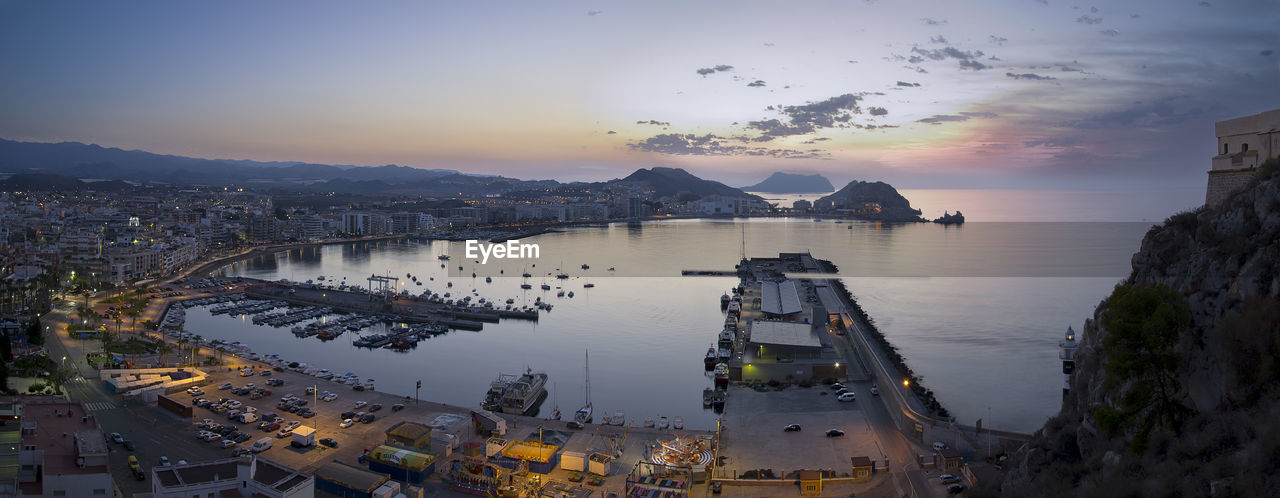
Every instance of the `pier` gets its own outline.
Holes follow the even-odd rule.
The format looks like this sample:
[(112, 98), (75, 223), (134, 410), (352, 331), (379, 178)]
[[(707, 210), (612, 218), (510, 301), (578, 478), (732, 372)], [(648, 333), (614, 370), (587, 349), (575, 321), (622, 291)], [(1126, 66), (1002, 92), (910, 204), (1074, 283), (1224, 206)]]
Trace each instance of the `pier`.
[(484, 323), (497, 323), (502, 319), (539, 320), (537, 311), (492, 309), (476, 306), (462, 306), (419, 297), (391, 296), (344, 290), (338, 290), (302, 284), (287, 284), (248, 279), (253, 283), (245, 287), (244, 294), (253, 298), (283, 301), (296, 306), (323, 306), (337, 311), (373, 314), (389, 320), (405, 323), (439, 323), (452, 329), (477, 331), (482, 330)]

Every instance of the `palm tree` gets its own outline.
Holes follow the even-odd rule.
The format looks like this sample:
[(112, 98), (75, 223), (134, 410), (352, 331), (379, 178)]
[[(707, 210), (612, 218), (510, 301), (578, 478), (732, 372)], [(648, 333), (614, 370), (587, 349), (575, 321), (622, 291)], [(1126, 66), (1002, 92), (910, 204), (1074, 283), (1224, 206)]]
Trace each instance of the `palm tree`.
[(181, 337), (177, 340), (179, 357), (182, 359), (181, 364), (186, 366), (186, 355), (187, 345), (190, 341), (185, 337)]
[(161, 344), (157, 348), (157, 352), (162, 355), (162, 365), (168, 367), (167, 358), (169, 353), (173, 352), (174, 348), (166, 342), (161, 339)]

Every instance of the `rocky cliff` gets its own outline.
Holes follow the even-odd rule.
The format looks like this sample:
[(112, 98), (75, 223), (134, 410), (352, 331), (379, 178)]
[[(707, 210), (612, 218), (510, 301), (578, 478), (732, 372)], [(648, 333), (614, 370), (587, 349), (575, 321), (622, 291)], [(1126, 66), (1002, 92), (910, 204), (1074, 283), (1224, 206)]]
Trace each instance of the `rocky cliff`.
[(743, 191), (781, 194), (796, 193), (825, 193), (832, 192), (834, 188), (827, 178), (819, 174), (807, 175), (776, 172), (758, 184), (742, 187)]
[(1006, 476), (999, 489), (978, 490), (1006, 496), (1280, 496), (1280, 316), (1280, 165), (1273, 161), (1262, 169), (1250, 187), (1217, 206), (1174, 215), (1148, 232), (1132, 261), (1132, 273), (1086, 322), (1076, 370), (1061, 411), (1005, 463)]

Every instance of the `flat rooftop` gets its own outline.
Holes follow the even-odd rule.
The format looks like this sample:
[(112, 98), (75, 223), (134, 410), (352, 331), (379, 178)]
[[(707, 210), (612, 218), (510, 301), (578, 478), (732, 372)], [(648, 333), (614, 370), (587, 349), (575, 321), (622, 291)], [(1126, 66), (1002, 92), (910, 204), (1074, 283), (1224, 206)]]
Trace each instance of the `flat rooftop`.
[(813, 331), (812, 325), (804, 323), (757, 320), (752, 322), (749, 337), (749, 343), (757, 344), (820, 348), (824, 345), (821, 340)]
[(800, 302), (798, 290), (793, 280), (784, 280), (780, 281), (765, 281), (761, 283), (761, 309), (765, 314), (782, 315), (788, 315), (798, 313), (803, 309)]
[(37, 425), (36, 437), (22, 437), (22, 443), (44, 451), (44, 472), (56, 474), (94, 474), (108, 472), (106, 465), (88, 466), (81, 468), (76, 461), (79, 454), (76, 447), (77, 441), (84, 439), (84, 452), (88, 455), (105, 455), (107, 451), (102, 431), (92, 419), (85, 421), (86, 410), (80, 403), (48, 398), (37, 398), (23, 403), (23, 421), (34, 421)]

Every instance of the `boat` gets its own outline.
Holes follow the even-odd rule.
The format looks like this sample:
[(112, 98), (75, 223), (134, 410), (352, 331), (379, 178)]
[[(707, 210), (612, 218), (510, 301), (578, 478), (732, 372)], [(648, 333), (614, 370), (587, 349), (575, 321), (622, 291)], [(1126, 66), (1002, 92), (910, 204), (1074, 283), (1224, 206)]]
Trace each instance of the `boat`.
[(653, 418), (649, 417), (648, 417), (644, 419), (643, 423), (644, 427), (648, 428), (652, 428), (655, 427), (655, 422)]
[(446, 254), (442, 254), (437, 257), (437, 259), (443, 261), (448, 260), (451, 258)]
[(716, 348), (710, 346), (707, 351), (706, 355), (704, 359), (704, 366), (706, 371), (710, 371), (714, 369), (716, 364), (719, 362)]
[(585, 288), (594, 288), (595, 284), (591, 283), (586, 283), (582, 286)]
[(726, 309), (728, 306), (731, 299), (730, 294), (726, 293), (721, 296), (720, 301), (722, 309)]
[(516, 380), (517, 376), (509, 374), (502, 374), (500, 373), (496, 379), (490, 383), (490, 386), (481, 405), (485, 410), (492, 411), (499, 411), (501, 408), (501, 401), (507, 388)]
[(625, 425), (626, 421), (625, 415), (623, 411), (615, 411), (612, 418), (612, 425), (622, 426)]
[(729, 371), (727, 363), (722, 362), (717, 364), (714, 370), (715, 380), (714, 378), (715, 385), (717, 389), (725, 389), (728, 387), (729, 379)]
[[(558, 406), (558, 392), (552, 395), (555, 399), (554, 406), (552, 414), (547, 418), (550, 420), (561, 420), (561, 414), (560, 410)], [(559, 391), (556, 388), (555, 391)]]
[(610, 267), (609, 266), (608, 271), (616, 271), (616, 268), (614, 267)]
[(574, 293), (573, 291), (569, 291), (567, 294), (567, 297), (571, 298), (574, 297)]
[(527, 290), (532, 288), (531, 284), (525, 283), (523, 284), (521, 284), (520, 287), (521, 289), (525, 289)]
[(676, 415), (671, 421), (671, 427), (674, 429), (683, 429), (684, 425), (682, 417)]
[(318, 282), (319, 281), (323, 281), (327, 278), (325, 276), (321, 275), (317, 277)]
[(546, 291), (551, 289), (551, 286), (547, 284), (542, 284), (541, 287), (542, 290)]
[(709, 408), (712, 406), (713, 394), (713, 389), (704, 389), (703, 394), (703, 408)]
[(490, 283), (492, 282), (492, 278), (490, 277), (486, 277), (485, 279), (486, 283)]
[(543, 372), (534, 372), (528, 367), (526, 373), (522, 375), (507, 387), (500, 400), (500, 408), (503, 413), (519, 415), (526, 415), (537, 411), (538, 406), (546, 395), (545, 385), (548, 375)]
[(565, 296), (565, 292), (564, 290), (560, 290), (557, 294), (557, 297), (563, 297)]
[(669, 419), (665, 416), (660, 416), (657, 423), (657, 428), (661, 429), (665, 429), (669, 428)]
[(583, 354), (585, 359), (584, 368), (584, 390), (586, 402), (583, 406), (574, 413), (574, 420), (580, 423), (590, 423), (592, 420), (593, 407), (591, 402), (589, 378), (589, 352)]
[(585, 264), (582, 264), (580, 269), (587, 270), (590, 268), (589, 265)]

